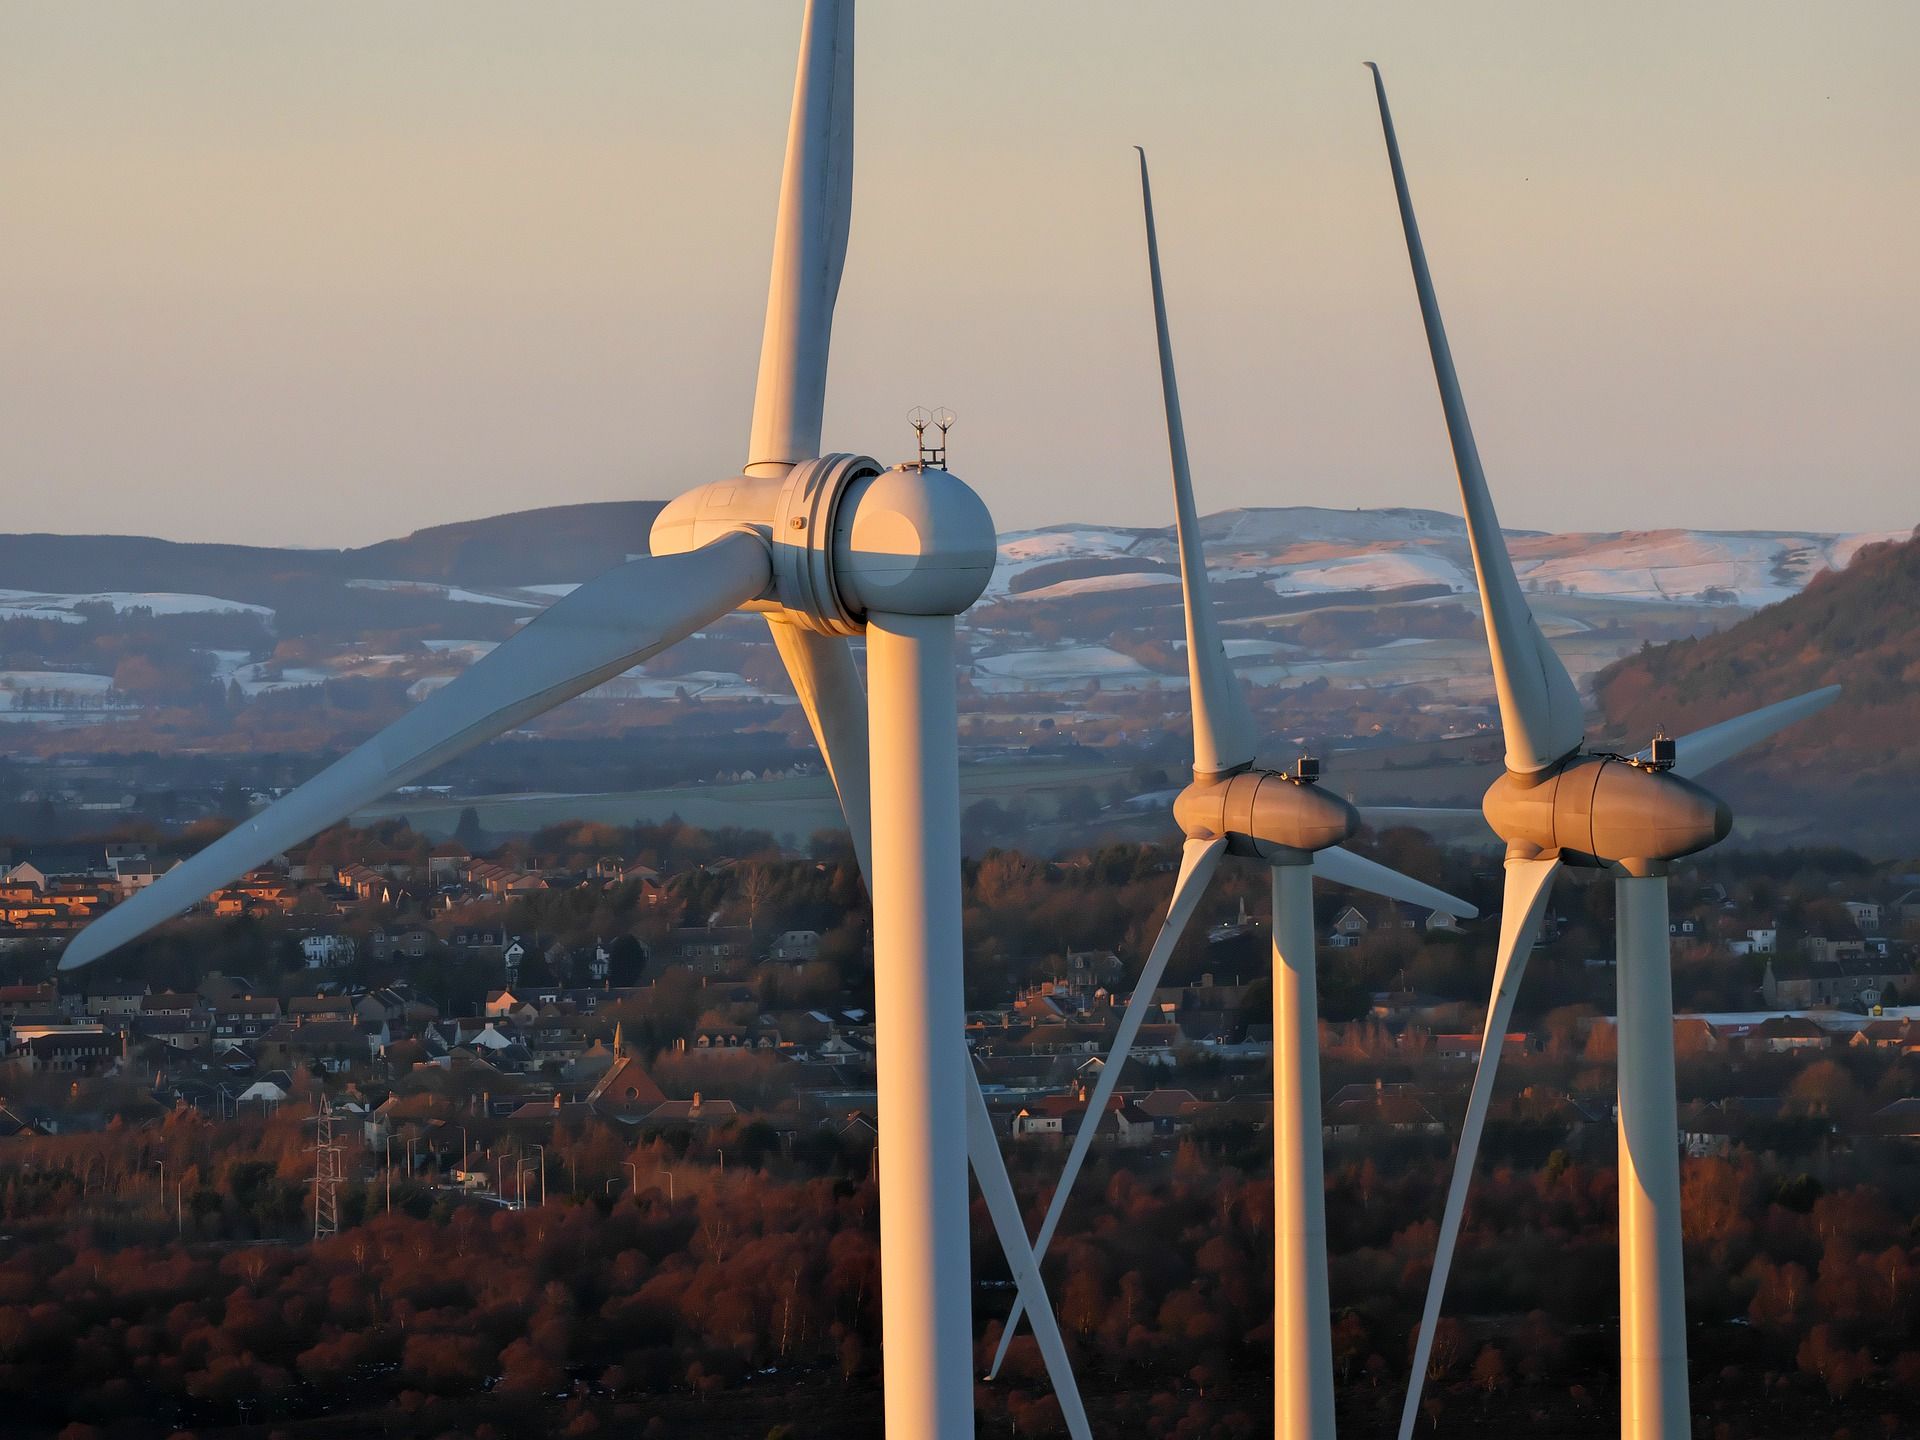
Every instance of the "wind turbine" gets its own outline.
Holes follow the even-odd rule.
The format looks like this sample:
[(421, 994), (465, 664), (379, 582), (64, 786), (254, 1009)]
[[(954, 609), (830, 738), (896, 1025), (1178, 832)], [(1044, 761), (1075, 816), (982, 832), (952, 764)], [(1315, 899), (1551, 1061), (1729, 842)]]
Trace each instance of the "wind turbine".
[[(718, 617), (742, 607), (766, 614), (848, 816), (874, 904), (886, 1431), (923, 1440), (970, 1440), (974, 1436), (967, 1168), (970, 1158), (1020, 1292), (1045, 1320), (1038, 1334), (1071, 1432), (1090, 1433), (964, 1044), (954, 618), (978, 598), (995, 564), (995, 527), (979, 496), (944, 468), (943, 446), (892, 468), (861, 455), (819, 453), (831, 326), (846, 251), (853, 171), (853, 0), (808, 0), (802, 33), (747, 462), (741, 474), (683, 493), (656, 517), (651, 554), (586, 582), (384, 731), (79, 933), (60, 960), (63, 971), (87, 964), (181, 911), (223, 884), (446, 760), (627, 670)], [(847, 637), (865, 634), (870, 690), (864, 692)]]
[(1369, 62), (1418, 298), (1458, 473), (1502, 719), (1507, 771), (1486, 791), (1482, 813), (1507, 847), (1500, 933), (1483, 1041), (1441, 1226), (1400, 1433), (1410, 1437), (1506, 1027), (1554, 879), (1563, 866), (1602, 870), (1614, 876), (1616, 902), (1622, 1434), (1641, 1440), (1676, 1440), (1689, 1434), (1667, 873), (1670, 862), (1718, 843), (1732, 826), (1729, 808), (1693, 778), (1831, 703), (1840, 687), (1816, 690), (1628, 756), (1584, 751), (1585, 719), (1572, 679), (1540, 630), (1518, 583), (1487, 487), (1425, 257), (1380, 71)]
[[(1270, 866), (1272, 892), (1275, 1234), (1275, 1435), (1330, 1440), (1334, 1432), (1333, 1379), (1326, 1251), (1312, 880), (1315, 876), (1374, 894), (1472, 917), (1475, 907), (1340, 847), (1358, 827), (1361, 816), (1343, 799), (1316, 787), (1318, 764), (1304, 756), (1291, 773), (1256, 766), (1254, 721), (1225, 655), (1211, 601), (1173, 364), (1146, 157), (1141, 150), (1140, 177), (1162, 389), (1168, 432), (1186, 626), (1194, 752), (1192, 781), (1174, 801), (1174, 815), (1186, 837), (1169, 913), (1141, 972), (1034, 1244), (1035, 1259), (1043, 1257), (1163, 972), (1223, 854), (1255, 858)], [(1019, 1297), (1004, 1329), (991, 1373), (998, 1374), (1026, 1303)]]

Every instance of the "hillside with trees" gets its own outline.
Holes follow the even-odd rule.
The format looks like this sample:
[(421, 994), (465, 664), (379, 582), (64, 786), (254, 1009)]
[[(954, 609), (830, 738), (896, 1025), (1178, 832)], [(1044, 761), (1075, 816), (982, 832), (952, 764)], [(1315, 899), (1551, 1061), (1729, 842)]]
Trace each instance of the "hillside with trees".
[(1847, 569), (1818, 576), (1803, 592), (1717, 633), (1651, 647), (1600, 672), (1595, 687), (1609, 730), (1626, 749), (1639, 746), (1657, 729), (1679, 735), (1747, 710), (1833, 683), (1844, 687), (1840, 699), (1824, 713), (1715, 774), (1714, 783), (1740, 810), (1744, 799), (1761, 800), (1769, 813), (1798, 813), (1809, 835), (1891, 852), (1913, 849), (1912, 818), (1920, 800), (1920, 541), (1920, 535), (1903, 542), (1867, 547)]

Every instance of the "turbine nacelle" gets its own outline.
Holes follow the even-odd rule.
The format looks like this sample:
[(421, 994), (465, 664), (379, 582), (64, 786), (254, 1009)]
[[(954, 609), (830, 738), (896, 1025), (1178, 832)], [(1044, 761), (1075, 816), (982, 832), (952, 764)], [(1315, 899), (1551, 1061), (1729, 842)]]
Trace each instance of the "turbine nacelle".
[(779, 612), (785, 618), (826, 635), (860, 634), (868, 610), (905, 614), (959, 614), (982, 594), (995, 564), (996, 538), (991, 516), (977, 494), (950, 471), (914, 462), (884, 469), (869, 456), (834, 454), (797, 463), (779, 474), (740, 475), (687, 491), (662, 509), (651, 530), (651, 551), (656, 555), (687, 553), (731, 532), (752, 532), (770, 547), (774, 580), (767, 593), (743, 608)]
[(1706, 849), (1727, 836), (1733, 819), (1726, 803), (1706, 788), (1675, 773), (1611, 755), (1576, 754), (1542, 772), (1527, 774), (1508, 771), (1493, 782), (1482, 803), (1490, 827), (1508, 844), (1510, 854), (1558, 857), (1564, 864), (1647, 874), (1660, 864)]
[(1301, 775), (1251, 768), (1223, 776), (1196, 778), (1175, 798), (1174, 815), (1184, 834), (1193, 838), (1225, 837), (1229, 854), (1258, 858), (1276, 864), (1309, 864), (1314, 853), (1341, 844), (1360, 828), (1360, 815), (1341, 797), (1322, 790)]

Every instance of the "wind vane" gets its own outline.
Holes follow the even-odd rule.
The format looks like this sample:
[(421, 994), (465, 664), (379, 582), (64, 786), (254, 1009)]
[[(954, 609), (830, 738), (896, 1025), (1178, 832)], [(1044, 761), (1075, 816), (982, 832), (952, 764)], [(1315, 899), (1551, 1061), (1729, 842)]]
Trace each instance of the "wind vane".
[[(917, 405), (909, 413), (908, 418), (917, 435), (920, 465), (944, 468), (947, 454), (947, 434), (957, 417), (953, 411), (943, 406), (931, 410)], [(927, 442), (926, 431), (930, 425), (938, 429), (939, 439), (931, 445)]]

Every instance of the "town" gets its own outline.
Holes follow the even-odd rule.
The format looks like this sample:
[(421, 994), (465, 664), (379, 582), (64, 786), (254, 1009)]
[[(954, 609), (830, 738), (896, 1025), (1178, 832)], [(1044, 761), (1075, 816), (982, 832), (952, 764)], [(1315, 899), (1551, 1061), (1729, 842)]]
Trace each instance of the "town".
[[(13, 1231), (57, 1236), (73, 1223), (157, 1257), (294, 1243), (244, 1284), (265, 1301), (334, 1273), (339, 1294), (400, 1284), (411, 1248), (500, 1214), (525, 1218), (487, 1244), (530, 1265), (553, 1216), (658, 1256), (654, 1294), (688, 1242), (752, 1313), (717, 1322), (690, 1288), (660, 1305), (660, 1368), (641, 1376), (616, 1355), (621, 1327), (562, 1343), (543, 1330), (537, 1286), (489, 1340), (468, 1316), (387, 1354), (384, 1323), (355, 1342), (303, 1321), (216, 1362), (185, 1336), (147, 1381), (102, 1389), (91, 1412), (105, 1424), (127, 1404), (158, 1404), (179, 1429), (325, 1405), (408, 1404), (423, 1436), (455, 1424), (493, 1366), (496, 1396), (547, 1418), (562, 1376), (587, 1374), (558, 1414), (569, 1425), (757, 1414), (752, 1365), (774, 1365), (833, 1414), (873, 1378), (872, 1323), (855, 1271), (822, 1272), (806, 1311), (728, 1257), (776, 1254), (800, 1278), (802, 1235), (864, 1222), (791, 1211), (812, 1176), (832, 1179), (841, 1206), (871, 1204), (876, 1111), (867, 902), (843, 834), (820, 833), (798, 854), (761, 832), (572, 825), (471, 848), (389, 823), (331, 832), (213, 896), (150, 940), (73, 977), (51, 970), (63, 936), (169, 868), (190, 841), (128, 838), (15, 851), (6, 858), (7, 927), (0, 951), (0, 1214)], [(1241, 1291), (1212, 1269), (1263, 1244), (1254, 1220), (1235, 1221), (1193, 1268), (1141, 1259), (1135, 1226), (1187, 1228), (1255, 1183), (1271, 1101), (1264, 876), (1232, 865), (1175, 959), (1104, 1112), (1084, 1108), (1171, 881), (1172, 849), (1129, 842), (1047, 859), (996, 850), (967, 865), (969, 1049), (1017, 1183), (1043, 1197), (1080, 1125), (1096, 1125), (1092, 1180), (1067, 1211), (1063, 1313), (1089, 1346), (1123, 1302), (1149, 1355), (1149, 1379), (1088, 1367), (1095, 1413), (1143, 1382), (1162, 1386), (1167, 1436), (1261, 1408), (1258, 1386), (1193, 1382), (1231, 1368), (1236, 1342), (1178, 1318)], [(1742, 1247), (1741, 1275), (1703, 1291), (1713, 1322), (1702, 1348), (1732, 1371), (1766, 1362), (1803, 1376), (1785, 1403), (1873, 1408), (1908, 1371), (1848, 1344), (1844, 1305), (1778, 1300), (1794, 1269), (1890, 1243), (1920, 1166), (1920, 983), (1920, 873), (1836, 851), (1732, 851), (1689, 867), (1672, 910), (1683, 1134), (1691, 1185), (1773, 1199), (1774, 1230), (1713, 1238), (1710, 1207), (1688, 1245)], [(1414, 1290), (1379, 1282), (1381, 1264), (1417, 1264), (1479, 1048), (1479, 991), (1492, 924), (1324, 890), (1321, 897), (1324, 1111), (1343, 1404), (1385, 1407)], [(1614, 1141), (1609, 886), (1571, 887), (1545, 926), (1489, 1129), (1495, 1223), (1524, 1238), (1611, 1172)], [(1482, 1232), (1463, 1263), (1498, 1273), (1472, 1289), (1492, 1310), (1531, 1312), (1524, 1345), (1444, 1321), (1431, 1410), (1501, 1412), (1554, 1382), (1599, 1416), (1583, 1323), (1612, 1304), (1603, 1235), (1561, 1295), (1496, 1264)], [(1495, 857), (1395, 829), (1363, 842), (1378, 858), (1477, 900), (1493, 894)], [(1030, 1340), (1017, 1341), (1007, 1385), (982, 1388), (982, 1411), (1021, 1434), (1063, 1434)], [(1833, 1220), (1838, 1196), (1852, 1195), (1844, 1243), (1791, 1238)], [(191, 1271), (151, 1292), (189, 1302), (204, 1286)], [(9, 1323), (0, 1304), (0, 1355), (33, 1353)], [(600, 1283), (584, 1271), (565, 1282), (584, 1298)]]
[[(790, 1138), (804, 1128), (871, 1124), (873, 1032), (864, 895), (836, 836), (816, 836), (814, 858), (784, 854), (769, 836), (663, 827), (566, 826), (480, 854), (391, 825), (333, 832), (214, 894), (144, 952), (73, 976), (49, 976), (60, 939), (175, 864), (167, 848), (128, 839), (15, 854), (0, 872), (0, 962), (15, 982), (0, 990), (8, 1126), (17, 1133), (60, 1134), (155, 1119), (184, 1106), (221, 1120), (255, 1107), (328, 1104), (366, 1117), (368, 1144), (378, 1148), (396, 1106), (433, 1130), (462, 1120), (544, 1130), (587, 1116), (622, 1125), (720, 1130), (757, 1120)], [(1831, 853), (1784, 877), (1778, 858), (1734, 856), (1706, 867), (1673, 916), (1680, 1055), (1693, 1059), (1920, 1050), (1920, 976), (1920, 872)], [(1136, 845), (1048, 862), (997, 852), (971, 868), (972, 901), (985, 920), (969, 975), (968, 1042), (1001, 1131), (1014, 1142), (1072, 1135), (1088, 1082), (1105, 1063), (1170, 852)], [(1488, 926), (1396, 903), (1322, 892), (1322, 942), (1333, 954), (1323, 998), (1330, 1140), (1380, 1133), (1442, 1133), (1480, 1049), (1471, 975)], [(1132, 1045), (1129, 1084), (1098, 1124), (1102, 1141), (1141, 1146), (1231, 1118), (1258, 1120), (1268, 1040), (1264, 923), (1244, 891), (1187, 947)], [(1612, 961), (1591, 914), (1550, 915), (1536, 983), (1551, 1002), (1504, 1043), (1521, 1064), (1607, 1057)], [(1724, 1145), (1748, 1118), (1779, 1115), (1788, 1097), (1701, 1093), (1689, 1116), (1690, 1145)], [(1486, 861), (1397, 832), (1384, 841), (1465, 891)], [(1864, 1133), (1920, 1132), (1920, 1098), (1827, 1117)], [(1609, 1099), (1555, 1091), (1575, 1125), (1610, 1120)], [(700, 1087), (669, 1099), (656, 1068)], [(467, 1173), (469, 1153), (426, 1145)]]

